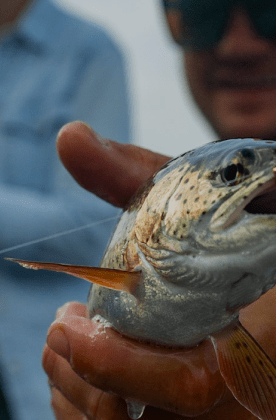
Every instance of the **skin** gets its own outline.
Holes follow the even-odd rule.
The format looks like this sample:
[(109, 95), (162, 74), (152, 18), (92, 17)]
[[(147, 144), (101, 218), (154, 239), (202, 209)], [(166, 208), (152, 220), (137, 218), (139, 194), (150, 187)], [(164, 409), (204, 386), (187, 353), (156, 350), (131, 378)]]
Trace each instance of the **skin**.
[[(99, 331), (99, 326), (86, 319), (85, 305), (71, 303), (58, 311), (57, 319), (50, 327), (43, 355), (43, 365), (51, 383), (53, 409), (58, 420), (107, 420), (128, 419), (125, 402), (119, 397), (140, 399), (149, 403), (142, 419), (148, 420), (157, 418), (175, 420), (193, 417), (199, 420), (230, 420), (234, 419), (253, 420), (254, 416), (246, 410), (232, 397), (219, 373), (214, 351), (208, 340), (191, 350), (185, 350), (177, 352), (156, 348), (127, 339), (108, 329), (104, 332)], [(274, 43), (258, 36), (246, 13), (242, 8), (234, 8), (223, 37), (212, 51), (204, 52), (186, 51), (184, 57), (184, 66), (187, 79), (195, 101), (220, 138), (253, 137), (276, 139), (276, 82), (270, 79), (276, 75), (276, 47)], [(59, 136), (57, 146), (60, 157), (65, 166), (83, 187), (118, 206), (124, 207), (139, 185), (161, 166), (168, 158), (133, 146), (118, 145), (114, 142), (100, 141), (96, 134), (80, 123), (74, 123), (64, 127)], [(257, 301), (241, 311), (240, 318), (242, 323), (261, 345), (270, 357), (276, 362), (276, 340), (275, 333), (276, 317), (275, 304), (276, 292), (274, 288)], [(175, 14), (170, 21), (172, 33), (176, 34), (179, 29), (178, 18)]]
[(267, 39), (260, 37), (254, 29), (248, 16), (243, 9), (235, 9), (229, 21), (224, 35), (214, 49), (209, 52), (203, 52), (187, 51), (184, 56), (184, 67), (189, 86), (195, 101), (205, 116), (218, 134), (219, 138), (252, 137), (275, 139), (276, 127), (276, 44)]
[[(175, 420), (193, 417), (199, 420), (239, 419), (250, 420), (255, 418), (236, 401), (227, 389), (219, 372), (214, 351), (209, 339), (193, 349), (185, 349), (178, 351), (154, 347), (136, 342), (120, 335), (111, 329), (101, 330), (98, 324), (86, 319), (86, 307), (79, 303), (69, 303), (58, 311), (56, 320), (50, 327), (43, 355), (43, 365), (51, 384), (53, 409), (58, 420), (82, 419), (105, 420), (121, 420), (128, 419), (125, 403), (121, 397), (145, 400), (151, 407), (146, 408), (143, 419), (148, 420), (157, 418)], [(99, 139), (95, 133), (83, 124), (77, 122), (65, 126), (60, 133), (57, 144), (58, 153), (65, 166), (83, 187), (116, 205), (123, 207), (140, 184), (166, 161), (167, 157), (130, 145), (121, 145), (114, 142)], [(276, 361), (276, 338), (274, 332), (276, 320), (275, 301), (276, 291), (273, 289), (257, 301), (241, 311), (240, 321), (258, 341), (274, 361)], [(127, 178), (128, 191), (122, 181), (122, 170)]]
[(29, 2), (30, 4), (30, 0), (1, 0), (0, 5), (0, 26), (6, 24), (8, 24), (13, 23), (20, 14), (24, 8)]

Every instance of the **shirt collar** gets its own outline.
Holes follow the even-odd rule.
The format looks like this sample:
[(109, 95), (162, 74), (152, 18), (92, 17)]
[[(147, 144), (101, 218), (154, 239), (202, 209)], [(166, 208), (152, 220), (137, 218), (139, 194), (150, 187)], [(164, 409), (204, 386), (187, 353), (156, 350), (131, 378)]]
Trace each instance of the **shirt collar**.
[(35, 51), (39, 51), (54, 47), (54, 41), (57, 35), (57, 31), (60, 25), (60, 17), (62, 17), (62, 12), (52, 3), (48, 0), (35, 0), (27, 9), (19, 20), (18, 25), (12, 35), (16, 40)]

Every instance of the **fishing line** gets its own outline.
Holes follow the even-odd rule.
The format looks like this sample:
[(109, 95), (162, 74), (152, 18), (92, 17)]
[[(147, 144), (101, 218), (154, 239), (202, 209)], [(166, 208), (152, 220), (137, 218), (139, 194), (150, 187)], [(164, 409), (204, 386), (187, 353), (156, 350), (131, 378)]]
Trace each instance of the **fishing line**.
[(18, 249), (31, 245), (39, 243), (47, 240), (54, 239), (61, 236), (76, 232), (91, 227), (93, 227), (106, 222), (118, 219), (121, 215), (120, 213), (119, 215), (104, 219), (100, 221), (94, 222), (75, 228), (74, 228), (61, 232), (51, 235), (38, 239), (26, 242), (25, 243), (0, 250), (0, 254), (1, 254)]

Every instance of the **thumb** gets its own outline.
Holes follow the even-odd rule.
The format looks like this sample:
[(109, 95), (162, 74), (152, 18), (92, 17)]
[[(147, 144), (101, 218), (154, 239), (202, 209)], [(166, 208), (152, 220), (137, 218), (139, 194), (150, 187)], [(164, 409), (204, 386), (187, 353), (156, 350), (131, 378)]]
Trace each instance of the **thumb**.
[(57, 150), (60, 158), (66, 168), (81, 186), (112, 204), (120, 207), (124, 207), (140, 185), (144, 182), (164, 164), (170, 158), (133, 145), (121, 144), (111, 140), (103, 139), (86, 124), (77, 121), (66, 125), (59, 131), (57, 142)]

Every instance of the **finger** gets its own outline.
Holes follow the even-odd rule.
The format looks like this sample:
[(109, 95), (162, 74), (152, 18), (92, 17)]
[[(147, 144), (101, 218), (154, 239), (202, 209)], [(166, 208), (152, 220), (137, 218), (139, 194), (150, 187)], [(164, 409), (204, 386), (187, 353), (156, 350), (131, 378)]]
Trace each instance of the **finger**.
[[(47, 346), (44, 351), (44, 366), (47, 366), (47, 372), (51, 381), (55, 385), (52, 389), (52, 405), (56, 416), (58, 420), (82, 420), (86, 419), (101, 420), (129, 420), (125, 401), (117, 396), (109, 394), (90, 385), (77, 376), (70, 366), (68, 362), (56, 354)], [(143, 416), (143, 420), (153, 420), (157, 419), (164, 420), (184, 420), (182, 416), (151, 407), (147, 407)]]
[(136, 342), (120, 335), (111, 329), (105, 328), (99, 323), (81, 317), (69, 316), (53, 323), (49, 330), (48, 345), (57, 353), (69, 361), (75, 372), (87, 382), (104, 391), (112, 391), (125, 399), (132, 398), (147, 402), (157, 407), (187, 415), (199, 415), (219, 401), (225, 388), (225, 384), (219, 372), (214, 352), (211, 343), (207, 341), (192, 349), (178, 351), (154, 347)]
[(52, 396), (51, 403), (55, 416), (57, 420), (88, 420), (88, 418), (81, 412), (63, 396), (63, 395), (57, 388), (53, 387), (51, 390)]
[[(44, 352), (43, 361), (43, 365), (51, 381), (60, 390), (59, 392), (54, 388), (55, 392), (53, 395), (52, 403), (56, 416), (58, 420), (82, 420), (86, 419), (101, 420), (129, 420), (125, 403), (121, 398), (104, 392), (91, 386), (80, 378), (77, 375), (71, 368), (68, 362), (59, 356), (46, 346)], [(213, 410), (194, 418), (198, 420), (222, 420), (220, 419), (235, 420), (238, 418), (241, 420), (254, 420), (255, 417), (232, 398), (224, 404), (217, 405)], [(143, 415), (143, 420), (154, 420), (158, 418), (160, 420), (187, 420), (190, 418), (152, 407), (147, 406)], [(81, 415), (86, 415), (82, 419)]]
[(276, 293), (276, 287), (274, 287), (252, 304), (241, 310), (239, 318), (244, 327), (250, 332), (275, 363), (276, 361), (276, 337), (275, 333), (276, 315), (275, 307)]
[(87, 306), (81, 303), (77, 302), (67, 302), (57, 310), (56, 317), (56, 319), (61, 319), (64, 317), (71, 316), (75, 316), (82, 317), (86, 318), (87, 310)]
[[(78, 376), (72, 369), (68, 362), (59, 356), (46, 346), (44, 350), (43, 361), (43, 365), (52, 383), (59, 389), (59, 393), (55, 393), (53, 404), (55, 412), (59, 412), (61, 414), (72, 411), (77, 413), (81, 413), (89, 419), (110, 420), (129, 420), (126, 408), (126, 403), (120, 398), (114, 395), (109, 394), (90, 385)], [(61, 419), (66, 418), (68, 417), (61, 417)]]
[(80, 122), (74, 122), (64, 126), (59, 133), (57, 143), (57, 149), (61, 160), (67, 169), (80, 185), (114, 205), (124, 207), (139, 186), (161, 167), (168, 159), (167, 157), (133, 145), (125, 145), (106, 139), (102, 139), (89, 127), (85, 124)]

